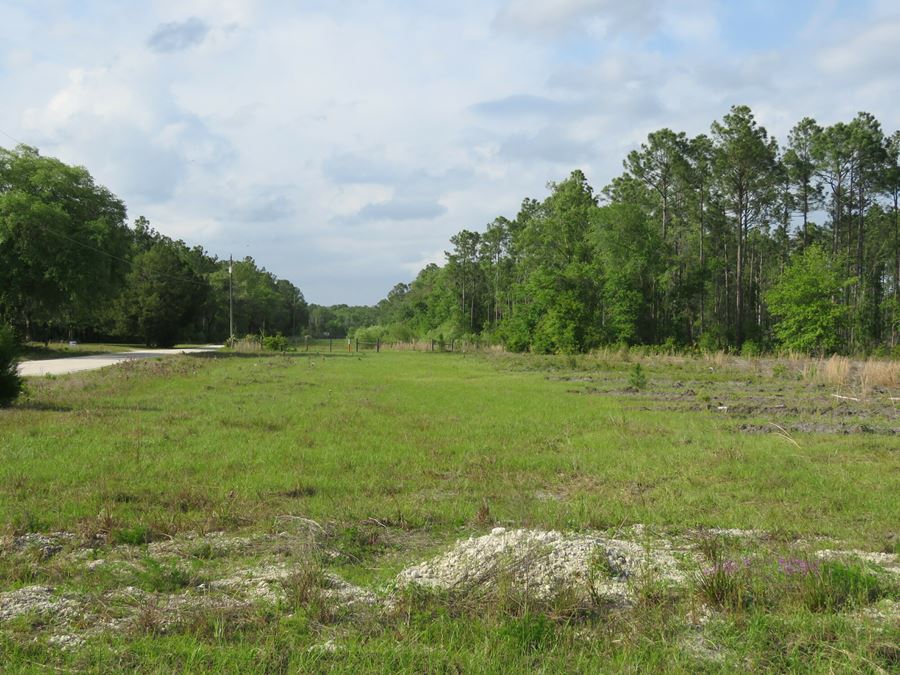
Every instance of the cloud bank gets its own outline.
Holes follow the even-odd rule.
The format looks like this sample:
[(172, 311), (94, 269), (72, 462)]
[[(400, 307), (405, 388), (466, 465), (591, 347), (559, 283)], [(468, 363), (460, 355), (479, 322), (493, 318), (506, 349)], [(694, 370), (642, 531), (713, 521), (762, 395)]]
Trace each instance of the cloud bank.
[(621, 171), (621, 159), (651, 131), (665, 126), (702, 133), (735, 102), (751, 105), (761, 122), (780, 138), (805, 114), (829, 124), (868, 109), (891, 131), (900, 127), (900, 81), (897, 77), (900, 12), (892, 2), (733, 3), (711, 0), (613, 2), (609, 0), (502, 0), (431, 3), (360, 2), (260, 3), (247, 0), (159, 0), (127, 6), (96, 1), (54, 4), (52, 12), (36, 3), (0, 3), (0, 24), (7, 28), (0, 50), (0, 131), (71, 163), (82, 164), (127, 203), (132, 218), (145, 214), (157, 229), (221, 255), (251, 255), (273, 272), (296, 283), (313, 302), (372, 303), (446, 249), (450, 235), (463, 228), (480, 229), (498, 215), (514, 216), (522, 199), (546, 195), (546, 183), (581, 168), (598, 190)]

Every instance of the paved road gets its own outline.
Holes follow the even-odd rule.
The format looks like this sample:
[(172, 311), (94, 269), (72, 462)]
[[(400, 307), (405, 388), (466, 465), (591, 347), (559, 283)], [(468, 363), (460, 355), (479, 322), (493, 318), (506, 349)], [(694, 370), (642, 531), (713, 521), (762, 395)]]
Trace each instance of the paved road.
[(152, 358), (163, 356), (210, 351), (220, 348), (220, 345), (210, 345), (202, 347), (187, 349), (150, 349), (104, 354), (54, 359), (27, 361), (20, 364), (18, 369), (21, 376), (41, 376), (49, 374), (58, 375), (102, 368), (108, 366), (130, 360)]

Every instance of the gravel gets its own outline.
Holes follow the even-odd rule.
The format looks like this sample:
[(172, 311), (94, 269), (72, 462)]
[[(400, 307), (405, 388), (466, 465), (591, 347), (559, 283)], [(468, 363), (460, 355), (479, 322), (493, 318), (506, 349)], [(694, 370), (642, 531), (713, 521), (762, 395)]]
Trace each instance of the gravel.
[(495, 528), (490, 534), (459, 541), (448, 553), (403, 570), (397, 577), (398, 585), (402, 587), (413, 584), (436, 589), (475, 588), (494, 585), (499, 579), (507, 579), (533, 597), (546, 600), (566, 590), (584, 596), (598, 595), (625, 602), (630, 594), (630, 582), (651, 576), (664, 582), (679, 583), (685, 579), (670, 551), (643, 546), (635, 542), (612, 539), (596, 535), (566, 534), (555, 531)]

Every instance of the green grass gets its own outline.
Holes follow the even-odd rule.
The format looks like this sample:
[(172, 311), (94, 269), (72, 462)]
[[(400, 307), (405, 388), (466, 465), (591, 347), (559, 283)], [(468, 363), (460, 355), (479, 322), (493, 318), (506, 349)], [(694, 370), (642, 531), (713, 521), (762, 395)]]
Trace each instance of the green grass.
[[(778, 435), (737, 433), (727, 416), (704, 411), (657, 410), (632, 396), (573, 394), (573, 382), (513, 368), (505, 360), (447, 355), (386, 353), (361, 357), (251, 356), (188, 357), (136, 363), (84, 375), (30, 383), (31, 395), (0, 417), (5, 462), (0, 469), (0, 521), (15, 530), (76, 529), (102, 513), (115, 528), (145, 526), (167, 534), (204, 525), (230, 527), (269, 521), (276, 513), (301, 512), (309, 518), (355, 522), (367, 519), (447, 531), (471, 522), (486, 504), (492, 521), (539, 527), (603, 529), (633, 522), (680, 528), (700, 526), (755, 528), (792, 534), (837, 536), (868, 547), (881, 545), (896, 527), (897, 457), (892, 439), (869, 435), (806, 434), (798, 447)], [(600, 382), (614, 382), (623, 372), (600, 370)], [(651, 390), (660, 374), (648, 370)]]
[[(379, 354), (216, 354), (131, 362), (112, 369), (30, 382), (28, 396), (0, 415), (0, 522), (9, 534), (63, 530), (103, 542), (95, 555), (115, 558), (114, 545), (137, 552), (122, 559), (123, 579), (154, 593), (188, 591), (228, 562), (208, 544), (193, 545), (187, 567), (170, 560), (147, 562), (147, 543), (194, 532), (277, 533), (288, 515), (320, 522), (336, 557), (323, 563), (355, 583), (384, 583), (405, 565), (495, 525), (605, 531), (641, 523), (661, 532), (684, 534), (701, 527), (756, 529), (769, 533), (767, 556), (788, 541), (826, 537), (867, 551), (895, 550), (900, 469), (894, 436), (876, 433), (807, 433), (795, 430), (813, 419), (838, 426), (856, 415), (834, 407), (829, 390), (808, 384), (762, 361), (713, 364), (701, 359), (643, 359), (641, 387), (632, 387), (634, 363), (613, 356), (558, 358), (386, 352)], [(245, 608), (236, 616), (208, 611), (173, 632), (157, 630), (151, 616), (136, 634), (102, 636), (68, 653), (25, 639), (31, 628), (0, 629), (0, 658), (26, 671), (31, 663), (83, 669), (214, 670), (597, 671), (792, 669), (891, 669), (898, 656), (880, 627), (848, 619), (849, 610), (895, 596), (894, 587), (869, 578), (864, 567), (830, 567), (824, 587), (783, 585), (793, 599), (773, 604), (725, 603), (709, 629), (726, 655), (723, 662), (699, 659), (682, 646), (695, 632), (682, 618), (710, 591), (701, 587), (674, 597), (650, 588), (632, 613), (540, 611), (492, 610), (440, 597), (412, 599), (390, 616), (345, 619), (297, 602), (292, 608)], [(99, 591), (126, 582), (79, 571), (52, 560), (0, 564), (0, 589), (44, 582)], [(880, 429), (896, 426), (896, 415), (873, 404), (858, 414)], [(341, 646), (334, 652), (309, 648), (333, 637)], [(776, 422), (786, 433), (747, 432)], [(299, 596), (309, 599), (309, 580), (303, 577)], [(786, 411), (759, 401), (790, 403)]]

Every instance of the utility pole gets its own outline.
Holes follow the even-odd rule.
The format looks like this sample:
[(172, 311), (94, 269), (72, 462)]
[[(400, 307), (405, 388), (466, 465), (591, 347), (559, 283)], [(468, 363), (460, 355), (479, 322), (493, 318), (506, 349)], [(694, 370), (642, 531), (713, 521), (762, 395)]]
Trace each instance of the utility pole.
[(229, 269), (228, 267), (229, 275), (229, 334), (232, 345), (234, 344), (233, 308), (233, 259), (230, 254), (229, 261)]

